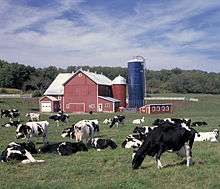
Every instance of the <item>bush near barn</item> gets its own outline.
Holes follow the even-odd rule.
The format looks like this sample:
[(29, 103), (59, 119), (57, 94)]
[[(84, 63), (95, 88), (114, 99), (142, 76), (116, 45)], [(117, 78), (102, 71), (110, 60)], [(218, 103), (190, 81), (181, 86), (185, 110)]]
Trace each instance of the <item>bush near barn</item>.
[[(81, 188), (86, 189), (91, 188), (115, 188), (136, 189), (144, 188), (167, 189), (173, 188), (202, 189), (211, 188), (215, 189), (220, 188), (220, 143), (199, 142), (194, 144), (193, 151), (193, 155), (194, 165), (188, 168), (184, 165), (171, 166), (160, 170), (157, 170), (154, 158), (146, 157), (140, 169), (134, 171), (131, 168), (131, 159), (132, 151), (128, 149), (122, 149), (120, 146), (125, 136), (131, 133), (134, 127), (131, 123), (133, 119), (141, 118), (144, 115), (146, 119), (146, 125), (150, 125), (155, 118), (176, 117), (183, 117), (190, 118), (194, 121), (199, 121), (203, 120), (208, 123), (208, 127), (198, 128), (198, 131), (209, 131), (215, 128), (220, 129), (220, 95), (190, 95), (190, 97), (199, 97), (199, 102), (190, 103), (185, 106), (176, 107), (174, 114), (165, 114), (149, 115), (132, 113), (123, 113), (126, 117), (125, 124), (118, 128), (114, 128), (110, 129), (101, 122), (106, 118), (111, 118), (114, 114), (101, 113), (87, 114), (71, 114), (70, 119), (68, 124), (62, 124), (57, 128), (56, 123), (50, 122), (49, 133), (49, 141), (53, 142), (58, 141), (65, 141), (60, 136), (62, 130), (74, 123), (82, 119), (99, 119), (101, 124), (100, 136), (114, 138), (119, 147), (115, 150), (105, 150), (98, 152), (92, 149), (87, 152), (82, 152), (66, 157), (62, 157), (54, 154), (40, 155), (35, 155), (36, 159), (44, 159), (46, 162), (42, 164), (36, 164), (22, 165), (16, 162), (4, 163), (0, 163), (0, 189), (21, 188), (75, 188), (73, 189)], [(38, 100), (6, 99), (0, 99), (0, 108), (17, 108), (22, 112), (21, 121), (27, 121), (24, 113), (35, 111), (38, 107)], [(15, 128), (4, 128), (0, 127), (0, 151), (2, 151), (9, 142), (15, 141)], [(177, 163), (183, 160), (172, 153), (165, 153), (161, 159), (162, 163), (169, 164)], [(42, 115), (42, 120), (48, 119), (50, 113)], [(0, 122), (1, 125), (7, 121), (4, 117)], [(41, 139), (34, 138), (34, 142), (41, 142)]]

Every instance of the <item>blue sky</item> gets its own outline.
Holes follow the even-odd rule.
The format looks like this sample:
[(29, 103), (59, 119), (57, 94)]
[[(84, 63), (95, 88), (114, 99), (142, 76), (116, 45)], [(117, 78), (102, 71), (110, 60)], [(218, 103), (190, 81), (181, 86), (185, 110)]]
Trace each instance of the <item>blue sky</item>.
[(146, 67), (153, 70), (170, 69), (177, 67), (184, 69), (198, 69), (210, 72), (220, 72), (220, 0), (214, 0), (136, 0), (58, 0), (0, 0), (0, 58), (12, 62), (17, 62), (38, 67), (45, 67), (52, 65), (64, 68), (71, 65), (110, 66), (126, 66), (128, 60), (137, 55), (141, 55), (145, 57), (146, 61)]

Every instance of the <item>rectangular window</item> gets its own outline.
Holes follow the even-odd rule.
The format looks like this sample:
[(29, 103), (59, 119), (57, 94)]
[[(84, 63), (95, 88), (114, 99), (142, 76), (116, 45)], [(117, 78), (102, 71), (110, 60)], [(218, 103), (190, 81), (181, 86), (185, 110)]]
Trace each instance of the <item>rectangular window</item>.
[(105, 103), (105, 108), (109, 108), (110, 107), (110, 103)]

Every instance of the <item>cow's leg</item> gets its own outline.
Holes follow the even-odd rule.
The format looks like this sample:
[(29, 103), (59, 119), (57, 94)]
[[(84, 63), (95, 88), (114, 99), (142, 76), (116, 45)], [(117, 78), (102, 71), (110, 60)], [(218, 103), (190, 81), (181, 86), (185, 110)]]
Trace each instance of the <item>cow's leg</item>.
[(32, 137), (28, 135), (27, 137), (27, 141), (28, 143), (32, 142)]
[(43, 136), (43, 141), (44, 145), (48, 144), (48, 139), (47, 134)]
[(59, 121), (57, 119), (56, 123), (58, 127), (59, 125)]
[(187, 166), (193, 165), (192, 164), (192, 152), (190, 146), (187, 144), (185, 144), (186, 154), (187, 162)]
[(116, 126), (119, 127), (119, 122), (116, 122)]
[(25, 151), (25, 155), (30, 162), (36, 162), (36, 161), (30, 153), (26, 150)]
[(161, 147), (160, 149), (156, 155), (156, 159), (157, 167), (158, 169), (163, 168), (163, 166), (160, 160), (160, 156), (161, 156), (163, 150), (162, 149)]

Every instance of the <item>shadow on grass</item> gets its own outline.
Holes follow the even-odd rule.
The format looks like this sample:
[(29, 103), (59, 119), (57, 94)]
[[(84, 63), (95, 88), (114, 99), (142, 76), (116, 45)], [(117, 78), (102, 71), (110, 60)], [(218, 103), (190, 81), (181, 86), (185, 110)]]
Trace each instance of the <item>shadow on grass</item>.
[[(183, 161), (175, 163), (169, 164), (164, 164), (162, 169), (171, 167), (180, 166), (184, 166), (182, 165), (186, 166), (186, 162), (187, 164), (186, 160), (183, 160)], [(199, 161), (191, 163), (193, 164), (191, 165), (196, 165), (194, 164), (198, 165), (202, 165), (206, 164), (206, 161), (199, 160)], [(138, 169), (147, 169), (153, 166), (151, 165), (147, 166), (143, 166)], [(155, 164), (156, 166), (156, 163)]]

